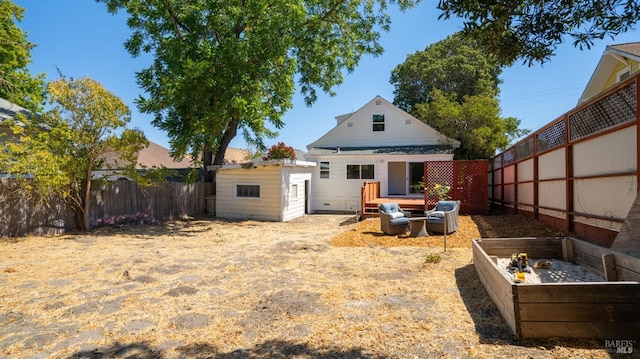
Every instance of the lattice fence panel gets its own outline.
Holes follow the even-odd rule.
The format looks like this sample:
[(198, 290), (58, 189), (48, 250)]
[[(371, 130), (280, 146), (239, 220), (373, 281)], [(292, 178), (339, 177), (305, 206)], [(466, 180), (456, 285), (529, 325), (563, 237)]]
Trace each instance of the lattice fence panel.
[[(427, 161), (425, 167), (425, 188), (428, 208), (433, 208), (438, 201), (438, 197), (434, 192), (435, 185), (447, 186), (452, 190), (454, 185), (453, 176), (453, 161)], [(452, 191), (450, 191), (448, 196), (452, 196)]]
[(487, 194), (488, 192), (488, 175), (489, 163), (485, 160), (479, 161), (428, 161), (425, 165), (425, 181), (426, 191), (428, 198), (428, 208), (433, 208), (437, 202), (438, 198), (433, 191), (437, 184), (441, 186), (449, 186), (450, 189), (449, 194), (452, 200), (461, 200), (461, 206), (460, 213), (467, 214), (482, 214), (486, 213), (488, 206)]
[(565, 144), (565, 136), (566, 126), (564, 121), (560, 121), (542, 131), (536, 135), (536, 151), (537, 153), (545, 151), (552, 148)]
[(516, 158), (517, 160), (521, 160), (529, 157), (533, 155), (533, 136), (525, 141), (519, 144), (518, 145), (515, 150), (516, 150)]
[(504, 167), (505, 166), (514, 162), (515, 160), (515, 150), (512, 148), (503, 153), (503, 159), (502, 163)]
[(455, 198), (461, 201), (461, 213), (468, 214), (486, 214), (488, 207), (488, 161), (454, 161), (456, 177), (456, 183)]
[(636, 93), (636, 81), (609, 95), (587, 107), (569, 116), (570, 130), (570, 141), (574, 141), (604, 130), (629, 122), (636, 121), (637, 98)]

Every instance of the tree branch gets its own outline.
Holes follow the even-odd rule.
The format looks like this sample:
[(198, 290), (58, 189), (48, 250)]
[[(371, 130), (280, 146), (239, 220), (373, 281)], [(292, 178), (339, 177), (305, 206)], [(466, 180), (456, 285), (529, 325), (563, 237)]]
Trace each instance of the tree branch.
[(165, 6), (173, 24), (175, 30), (181, 40), (184, 40), (184, 36), (180, 30), (180, 27), (188, 32), (190, 32), (190, 29), (184, 24), (180, 21), (174, 13), (168, 1), (169, 0), (165, 0)]

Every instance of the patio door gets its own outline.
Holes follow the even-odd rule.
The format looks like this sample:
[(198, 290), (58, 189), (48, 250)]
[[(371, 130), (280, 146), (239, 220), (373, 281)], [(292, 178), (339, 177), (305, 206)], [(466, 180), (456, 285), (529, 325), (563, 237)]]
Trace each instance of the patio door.
[(399, 195), (403, 196), (407, 194), (407, 177), (406, 162), (388, 162), (388, 195), (390, 196)]
[(423, 195), (424, 191), (423, 189), (424, 183), (424, 162), (409, 162), (409, 194), (414, 195)]

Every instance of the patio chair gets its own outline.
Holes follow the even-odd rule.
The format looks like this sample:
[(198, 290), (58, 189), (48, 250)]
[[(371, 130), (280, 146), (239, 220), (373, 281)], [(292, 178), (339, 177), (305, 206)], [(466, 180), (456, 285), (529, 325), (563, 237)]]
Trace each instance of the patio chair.
[[(427, 225), (427, 230), (431, 232), (444, 233), (450, 233), (457, 231), (459, 226), (458, 216), (460, 205), (460, 201), (439, 201), (434, 209), (425, 212)], [(445, 231), (445, 221), (446, 223), (446, 232)]]
[(411, 214), (409, 211), (403, 211), (397, 203), (383, 203), (378, 206), (382, 232), (389, 235), (404, 234), (408, 231), (409, 221)]

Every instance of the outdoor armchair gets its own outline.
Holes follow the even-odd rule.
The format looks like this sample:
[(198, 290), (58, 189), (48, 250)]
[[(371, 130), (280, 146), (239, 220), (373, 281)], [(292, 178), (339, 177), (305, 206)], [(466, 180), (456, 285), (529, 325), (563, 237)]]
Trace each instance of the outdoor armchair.
[(397, 203), (383, 203), (378, 206), (382, 232), (389, 235), (404, 234), (408, 231), (409, 221), (411, 214), (409, 211), (403, 211)]
[[(459, 226), (458, 216), (460, 205), (460, 201), (439, 201), (434, 209), (425, 212), (428, 231), (440, 233), (451, 233), (457, 231)], [(446, 228), (444, 227), (446, 222)]]

